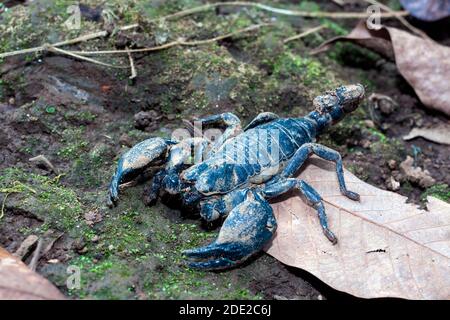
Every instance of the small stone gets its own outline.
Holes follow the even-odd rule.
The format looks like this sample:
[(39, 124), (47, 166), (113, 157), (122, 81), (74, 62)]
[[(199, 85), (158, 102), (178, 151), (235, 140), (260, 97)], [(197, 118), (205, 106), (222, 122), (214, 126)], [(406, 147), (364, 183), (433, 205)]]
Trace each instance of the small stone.
[(99, 241), (100, 237), (98, 235), (94, 235), (91, 240), (91, 242), (96, 243)]
[(391, 176), (387, 182), (386, 185), (388, 189), (389, 190), (394, 191), (398, 191), (400, 188), (400, 183), (394, 179), (395, 178)]
[(12, 96), (8, 101), (8, 104), (11, 105), (15, 105), (15, 100)]
[(134, 125), (137, 129), (144, 130), (149, 130), (158, 125), (158, 120), (162, 118), (161, 117), (156, 111), (152, 110), (148, 111), (141, 111), (134, 115)]
[(79, 238), (80, 239), (76, 239), (72, 244), (72, 249), (76, 251), (77, 252), (79, 252), (85, 248), (86, 244), (83, 239)]
[(423, 118), (419, 118), (415, 120), (415, 123), (416, 127), (422, 127), (424, 123), (424, 122)]
[(365, 120), (364, 122), (367, 127), (370, 128), (375, 128), (375, 125), (373, 121), (371, 120)]
[(397, 168), (397, 162), (393, 159), (392, 159), (387, 162), (388, 166), (391, 170), (393, 170)]
[(52, 264), (57, 264), (61, 262), (57, 259), (51, 259), (47, 261), (47, 263)]
[(399, 167), (401, 172), (403, 173), (407, 180), (413, 183), (417, 184), (423, 188), (431, 187), (435, 183), (435, 179), (431, 177), (431, 176), (428, 170), (424, 170), (419, 167), (413, 167), (414, 160), (411, 156), (407, 156), (406, 160), (401, 163)]
[(363, 148), (368, 149), (370, 148), (371, 142), (369, 140), (365, 139), (361, 141), (361, 145)]
[(324, 298), (320, 293), (317, 297), (317, 300), (324, 300)]
[(124, 133), (120, 136), (119, 141), (120, 145), (124, 145), (128, 147), (132, 147), (133, 145), (132, 139), (131, 138), (128, 134)]
[(85, 247), (80, 250), (76, 251), (78, 252), (76, 253), (83, 254), (88, 252), (88, 247), (85, 246)]
[(171, 121), (175, 119), (177, 117), (173, 114), (168, 114), (167, 117), (167, 119)]
[(392, 103), (394, 102), (387, 99), (381, 99), (378, 101), (378, 105), (381, 112), (382, 113), (386, 115), (388, 115), (392, 113), (395, 109), (395, 103)]

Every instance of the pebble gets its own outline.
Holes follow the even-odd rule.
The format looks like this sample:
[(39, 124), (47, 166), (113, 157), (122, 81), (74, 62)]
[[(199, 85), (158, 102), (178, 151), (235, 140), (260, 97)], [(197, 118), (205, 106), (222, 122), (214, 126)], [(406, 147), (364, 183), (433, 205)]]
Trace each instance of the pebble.
[(367, 127), (371, 128), (375, 128), (375, 124), (374, 123), (372, 120), (365, 120), (364, 122)]
[(398, 191), (400, 188), (400, 183), (394, 179), (395, 178), (391, 176), (387, 182), (386, 185), (388, 189), (389, 190), (394, 191)]
[(52, 264), (57, 264), (61, 262), (57, 259), (51, 259), (47, 261), (47, 263)]
[(396, 169), (397, 167), (397, 163), (394, 159), (390, 159), (392, 160), (389, 160), (387, 164), (388, 164), (388, 167), (392, 170)]
[(423, 170), (422, 168), (413, 166), (414, 162), (414, 158), (407, 156), (406, 160), (399, 165), (401, 172), (405, 175), (406, 179), (413, 183), (417, 184), (423, 188), (427, 188), (436, 183), (435, 179), (431, 176), (429, 170)]
[(133, 145), (132, 139), (131, 138), (128, 134), (124, 133), (120, 136), (119, 141), (120, 145), (123, 145), (128, 147), (132, 147)]

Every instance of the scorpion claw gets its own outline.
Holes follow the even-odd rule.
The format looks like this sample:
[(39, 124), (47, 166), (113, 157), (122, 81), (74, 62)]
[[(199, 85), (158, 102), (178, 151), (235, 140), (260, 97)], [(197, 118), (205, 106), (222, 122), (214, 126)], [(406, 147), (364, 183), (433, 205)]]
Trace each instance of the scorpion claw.
[(213, 270), (217, 270), (230, 268), (235, 266), (237, 262), (229, 259), (227, 258), (222, 257), (217, 259), (205, 262), (192, 262), (188, 263), (189, 267), (194, 269)]
[(190, 258), (204, 261), (191, 261), (188, 265), (193, 268), (202, 269), (222, 269), (234, 266), (245, 260), (252, 255), (260, 251), (264, 246), (272, 237), (276, 229), (276, 221), (271, 207), (267, 201), (254, 190), (247, 190), (246, 199), (232, 210), (226, 219), (216, 240), (212, 243), (206, 246), (184, 251), (184, 255)]

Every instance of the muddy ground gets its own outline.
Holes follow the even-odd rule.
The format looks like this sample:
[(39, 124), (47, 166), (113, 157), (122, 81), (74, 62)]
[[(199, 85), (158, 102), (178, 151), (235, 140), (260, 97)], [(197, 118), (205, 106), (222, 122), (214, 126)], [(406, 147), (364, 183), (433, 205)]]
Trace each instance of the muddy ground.
[[(210, 242), (219, 230), (206, 230), (199, 220), (161, 204), (147, 208), (141, 200), (146, 183), (125, 189), (117, 208), (108, 209), (105, 202), (107, 187), (119, 155), (136, 143), (150, 136), (168, 137), (174, 129), (185, 127), (182, 120), (227, 111), (233, 111), (246, 122), (261, 111), (272, 111), (284, 116), (299, 116), (311, 111), (311, 101), (314, 96), (343, 83), (362, 82), (369, 92), (387, 95), (397, 103), (375, 106), (367, 101), (353, 114), (320, 138), (320, 142), (341, 152), (346, 167), (362, 179), (382, 189), (392, 189), (424, 207), (424, 196), (430, 194), (450, 201), (450, 165), (448, 147), (418, 138), (407, 142), (401, 138), (413, 128), (447, 121), (443, 115), (424, 109), (411, 87), (399, 75), (394, 63), (368, 51), (349, 44), (340, 44), (326, 54), (311, 56), (307, 53), (326, 39), (349, 31), (356, 22), (279, 17), (275, 21), (277, 26), (202, 46), (178, 47), (134, 56), (137, 78), (129, 80), (129, 69), (114, 69), (51, 53), (11, 57), (0, 61), (0, 200), (4, 205), (0, 226), (0, 246), (14, 253), (26, 237), (37, 234), (44, 241), (37, 271), (49, 279), (70, 298), (159, 299), (195, 298), (214, 299), (329, 299), (350, 297), (333, 290), (306, 272), (287, 267), (263, 253), (237, 269), (218, 273), (193, 271), (183, 265), (180, 251)], [(153, 18), (202, 3), (194, 0), (136, 2), (132, 1), (111, 1), (107, 7), (97, 7), (97, 1), (85, 2), (81, 30), (66, 31), (62, 23), (69, 17), (66, 11), (69, 1), (36, 1), (30, 6), (17, 5), (0, 14), (0, 53), (58, 41), (95, 31), (139, 21), (142, 27), (133, 31), (115, 32), (112, 36), (64, 48), (76, 50), (94, 50), (154, 46), (182, 36), (194, 39), (206, 39), (254, 24), (270, 21), (271, 15), (254, 9), (228, 9), (214, 10), (158, 24), (147, 22)], [(415, 159), (415, 165), (428, 170), (435, 183), (425, 188), (411, 181), (398, 169), (408, 154)], [(273, 1), (266, 3), (301, 10), (341, 10), (338, 6), (326, 1)], [(327, 24), (327, 30), (284, 45), (283, 39), (318, 24)], [(81, 268), (81, 289), (68, 289), (66, 283), (68, 266)], [(449, 37), (440, 31), (448, 27), (448, 20), (426, 27), (429, 34), (442, 43), (449, 44)], [(128, 65), (128, 58), (106, 56), (97, 58), (121, 66)], [(28, 160), (43, 154), (54, 167)], [(115, 17), (107, 21), (97, 14), (101, 10), (111, 10)], [(392, 184), (392, 177), (401, 184), (397, 189)], [(364, 10), (356, 5), (347, 10)], [(396, 21), (385, 21), (391, 25), (400, 26)]]

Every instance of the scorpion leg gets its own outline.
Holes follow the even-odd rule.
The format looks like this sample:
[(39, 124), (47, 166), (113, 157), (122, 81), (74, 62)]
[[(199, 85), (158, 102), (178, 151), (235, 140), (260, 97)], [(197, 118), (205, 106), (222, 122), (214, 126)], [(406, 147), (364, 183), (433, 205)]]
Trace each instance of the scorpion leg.
[(197, 120), (199, 122), (204, 126), (211, 126), (216, 125), (221, 126), (225, 126), (226, 129), (223, 133), (217, 140), (212, 147), (208, 157), (214, 154), (215, 150), (217, 150), (224, 142), (230, 138), (235, 136), (242, 131), (240, 119), (232, 113), (228, 112), (229, 113), (224, 113)]
[(154, 204), (158, 198), (164, 177), (167, 175), (167, 171), (163, 169), (163, 170), (158, 171), (153, 177), (149, 190), (144, 194), (144, 203), (149, 206)]
[(256, 127), (262, 124), (267, 123), (276, 119), (279, 119), (279, 116), (273, 113), (269, 112), (264, 112), (259, 114), (244, 128), (243, 132)]
[(141, 173), (147, 168), (152, 165), (156, 165), (160, 162), (166, 162), (164, 157), (170, 145), (178, 143), (177, 142), (160, 138), (150, 138), (139, 143), (122, 155), (118, 162), (118, 165), (115, 173), (112, 178), (109, 189), (108, 205), (113, 206), (118, 200), (119, 188), (119, 184), (129, 181)]
[(305, 197), (309, 205), (310, 205), (316, 209), (323, 232), (328, 239), (334, 244), (338, 243), (337, 242), (337, 238), (329, 228), (328, 225), (328, 220), (326, 215), (324, 206), (321, 197), (315, 189), (303, 180), (293, 178), (289, 178), (267, 186), (262, 190), (264, 196), (268, 198), (272, 198), (283, 194), (287, 192), (292, 189), (298, 189)]
[(322, 145), (314, 143), (306, 143), (300, 147), (288, 163), (287, 165), (281, 173), (279, 178), (288, 178), (293, 176), (304, 163), (308, 157), (312, 154), (314, 154), (326, 160), (335, 162), (336, 166), (336, 171), (339, 185), (341, 193), (352, 200), (359, 201), (360, 197), (357, 193), (347, 190), (344, 178), (343, 171), (343, 167), (341, 155), (336, 151)]
[(272, 237), (276, 229), (277, 225), (271, 206), (257, 190), (245, 189), (246, 195), (244, 201), (235, 207), (229, 214), (224, 222), (217, 238), (214, 242), (206, 246), (184, 251), (184, 254), (188, 257), (196, 260), (189, 263), (190, 267), (198, 269), (222, 269), (235, 266), (252, 255), (260, 251), (264, 246)]

